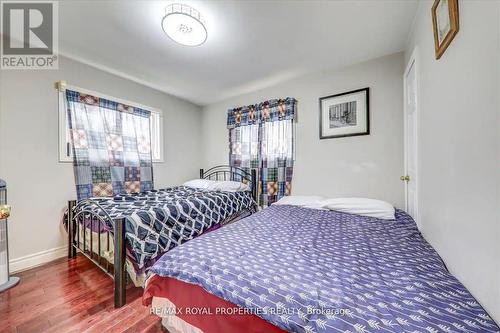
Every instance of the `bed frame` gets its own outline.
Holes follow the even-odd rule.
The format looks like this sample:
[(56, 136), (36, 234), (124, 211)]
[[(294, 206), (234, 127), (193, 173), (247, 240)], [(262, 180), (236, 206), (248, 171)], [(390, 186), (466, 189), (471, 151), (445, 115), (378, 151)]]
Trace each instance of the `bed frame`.
[[(101, 207), (97, 201), (90, 199), (86, 199), (79, 202), (72, 200), (68, 202), (67, 228), (68, 234), (68, 258), (75, 258), (78, 251), (101, 269), (114, 280), (114, 305), (116, 309), (122, 306), (126, 303), (126, 296), (127, 274), (125, 265), (126, 259), (125, 232), (125, 218), (118, 218), (112, 219), (106, 211)], [(251, 189), (252, 196), (256, 201), (257, 193), (257, 188), (256, 173), (254, 169), (250, 173), (240, 168), (224, 165), (220, 165), (206, 170), (200, 169), (200, 178), (212, 180), (234, 180), (241, 181), (248, 184)], [(106, 232), (106, 239), (105, 244), (101, 244), (101, 229), (108, 221), (114, 226), (113, 235), (114, 260), (112, 264), (101, 255), (101, 250), (105, 248), (108, 252), (110, 248), (110, 233)], [(100, 214), (96, 214), (96, 210), (90, 209), (81, 209), (75, 214), (75, 208), (79, 205), (92, 203)], [(93, 242), (93, 234), (92, 230), (96, 225), (98, 229), (97, 244), (97, 250)], [(90, 249), (86, 245), (86, 231), (88, 226), (90, 226)], [(83, 241), (80, 245), (80, 229), (83, 224)], [(253, 208), (250, 213), (254, 212)]]

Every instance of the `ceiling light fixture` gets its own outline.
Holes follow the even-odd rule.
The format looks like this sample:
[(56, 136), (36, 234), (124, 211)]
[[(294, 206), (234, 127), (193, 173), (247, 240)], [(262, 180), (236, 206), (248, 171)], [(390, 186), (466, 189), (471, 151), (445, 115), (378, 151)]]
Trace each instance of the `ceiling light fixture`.
[(166, 13), (162, 21), (162, 27), (167, 36), (177, 43), (188, 46), (198, 46), (203, 44), (207, 38), (207, 32), (204, 19), (197, 10), (187, 5), (181, 4), (173, 4), (166, 7)]

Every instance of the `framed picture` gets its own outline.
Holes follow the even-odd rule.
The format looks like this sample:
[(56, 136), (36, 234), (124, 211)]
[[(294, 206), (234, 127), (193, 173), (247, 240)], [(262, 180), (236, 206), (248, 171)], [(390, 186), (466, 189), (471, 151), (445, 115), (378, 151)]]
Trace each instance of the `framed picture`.
[(436, 59), (439, 59), (443, 54), (459, 30), (459, 21), (458, 0), (435, 0), (432, 9), (432, 16), (434, 36), (435, 46), (435, 51)]
[(370, 134), (369, 121), (369, 88), (365, 88), (334, 95), (323, 97), (319, 99), (320, 115), (320, 127), (319, 129), (320, 139), (324, 139), (362, 135), (366, 135)]

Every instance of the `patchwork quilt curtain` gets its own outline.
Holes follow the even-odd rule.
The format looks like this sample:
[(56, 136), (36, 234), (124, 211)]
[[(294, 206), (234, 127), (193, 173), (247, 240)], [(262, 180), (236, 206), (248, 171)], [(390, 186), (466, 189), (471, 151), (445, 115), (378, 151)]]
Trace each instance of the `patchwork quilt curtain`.
[(291, 194), (294, 154), (294, 123), (296, 111), (296, 100), (292, 98), (276, 99), (256, 104), (228, 110), (227, 125), (229, 130), (230, 152), (230, 165), (248, 170), (256, 169), (258, 180), (258, 202), (260, 206), (267, 206), (284, 196)]
[(71, 90), (66, 90), (67, 108), (70, 132), (72, 141), (75, 179), (78, 200), (94, 197), (105, 197), (123, 193), (135, 193), (153, 189), (153, 178), (150, 129), (150, 111)]

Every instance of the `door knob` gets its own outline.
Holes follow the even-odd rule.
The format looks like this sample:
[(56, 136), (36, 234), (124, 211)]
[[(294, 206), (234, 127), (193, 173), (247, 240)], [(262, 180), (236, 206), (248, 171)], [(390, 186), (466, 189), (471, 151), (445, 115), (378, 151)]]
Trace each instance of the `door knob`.
[(409, 175), (405, 175), (407, 176), (402, 176), (401, 175), (400, 180), (403, 181), (409, 182), (410, 180), (410, 179)]

